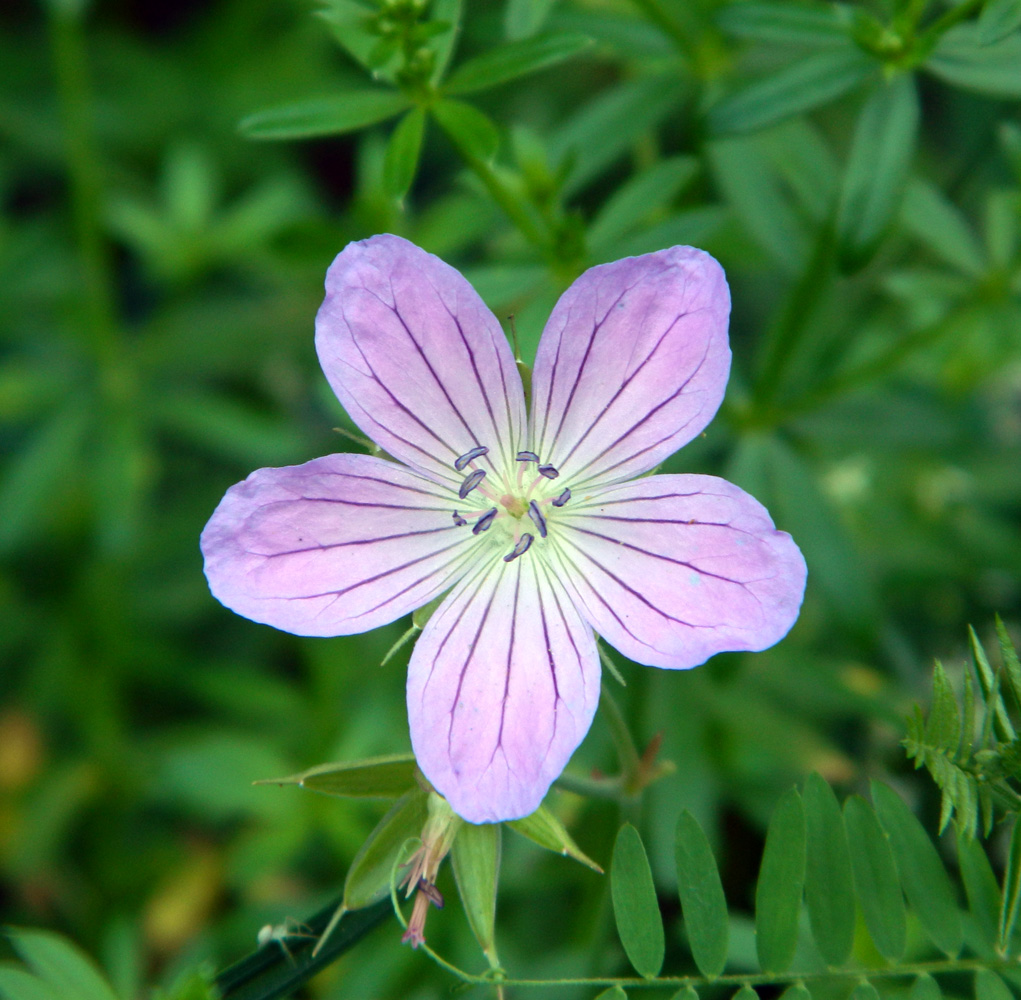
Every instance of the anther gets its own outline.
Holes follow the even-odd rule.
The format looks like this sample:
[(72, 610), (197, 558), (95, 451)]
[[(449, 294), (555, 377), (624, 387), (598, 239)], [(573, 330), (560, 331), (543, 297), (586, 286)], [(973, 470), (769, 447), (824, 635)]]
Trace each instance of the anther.
[(467, 521), (455, 510), (453, 513), (453, 519), (454, 525), (459, 527), (467, 524)]
[(541, 538), (547, 537), (547, 527), (545, 518), (535, 500), (529, 501), (528, 515), (536, 526)]
[(454, 463), (454, 468), (458, 471), (463, 471), (466, 466), (475, 459), (487, 454), (489, 449), (485, 446), (477, 446), (456, 459)]
[(559, 508), (563, 506), (571, 497), (571, 492), (569, 488), (565, 488), (563, 492), (556, 498), (552, 500), (552, 505)]
[(480, 517), (472, 528), (473, 535), (477, 535), (489, 528), (497, 515), (498, 509), (494, 507), (489, 510)]
[(503, 561), (508, 562), (512, 561), (526, 552), (534, 540), (534, 536), (528, 533), (524, 533), (515, 545), (512, 551), (507, 555), (503, 557)]
[(551, 480), (558, 478), (559, 474), (558, 470), (552, 464), (545, 464), (538, 467), (539, 474)]
[(472, 490), (482, 482), (486, 475), (485, 470), (474, 470), (464, 481), (459, 489), (459, 498), (465, 499)]
[(532, 462), (539, 463), (539, 458), (536, 453), (529, 451), (519, 451), (516, 456), (516, 460), (520, 462)]

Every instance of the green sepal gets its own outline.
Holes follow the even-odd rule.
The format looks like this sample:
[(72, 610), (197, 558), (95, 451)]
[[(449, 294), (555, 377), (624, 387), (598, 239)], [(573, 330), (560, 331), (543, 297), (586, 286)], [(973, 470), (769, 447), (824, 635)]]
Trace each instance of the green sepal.
[(451, 852), (451, 860), (458, 890), (470, 927), (491, 967), (499, 968), (495, 944), (495, 918), (497, 889), (501, 852), (501, 824), (477, 824), (464, 823), (459, 828)]
[(509, 827), (541, 847), (576, 860), (603, 875), (603, 869), (583, 852), (573, 840), (561, 822), (545, 806), (540, 806), (535, 812), (523, 818), (506, 822)]
[(416, 610), (412, 614), (412, 622), (414, 627), (420, 630), (424, 628), (429, 619), (445, 598), (446, 594), (444, 593)]
[(410, 754), (397, 754), (363, 759), (358, 761), (321, 764), (300, 773), (281, 778), (259, 780), (255, 784), (295, 785), (328, 795), (347, 798), (395, 798), (416, 787), (416, 765), (414, 756)]

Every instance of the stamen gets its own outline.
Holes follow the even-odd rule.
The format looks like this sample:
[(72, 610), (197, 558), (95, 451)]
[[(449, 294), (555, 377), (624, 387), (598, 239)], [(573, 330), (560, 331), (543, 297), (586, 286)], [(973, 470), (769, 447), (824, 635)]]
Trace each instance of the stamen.
[(559, 474), (558, 470), (552, 464), (545, 464), (538, 467), (538, 473), (548, 479), (552, 480), (558, 478)]
[(464, 481), (459, 489), (459, 498), (465, 499), (472, 490), (482, 482), (486, 475), (485, 470), (474, 470)]
[(426, 896), (433, 905), (440, 909), (444, 908), (444, 898), (436, 886), (424, 878), (420, 878), (417, 888), (419, 892)]
[(488, 530), (498, 513), (498, 509), (494, 507), (483, 514), (472, 528), (473, 535), (477, 535), (484, 531)]
[(454, 525), (459, 527), (467, 524), (467, 521), (455, 510), (453, 513), (453, 519)]
[(529, 503), (528, 515), (535, 524), (539, 532), (540, 537), (545, 538), (547, 535), (547, 527), (545, 518), (535, 500), (531, 500)]
[(569, 488), (565, 488), (563, 492), (556, 498), (551, 501), (553, 506), (558, 507), (562, 507), (571, 497), (571, 492)]
[(515, 459), (520, 462), (532, 462), (539, 463), (539, 458), (536, 453), (529, 451), (519, 451)]
[(454, 468), (458, 471), (463, 471), (466, 466), (475, 459), (487, 454), (489, 449), (485, 446), (477, 446), (456, 459), (454, 463)]
[(503, 557), (503, 561), (508, 562), (512, 561), (526, 552), (534, 540), (534, 536), (528, 533), (524, 533), (515, 545), (511, 553)]

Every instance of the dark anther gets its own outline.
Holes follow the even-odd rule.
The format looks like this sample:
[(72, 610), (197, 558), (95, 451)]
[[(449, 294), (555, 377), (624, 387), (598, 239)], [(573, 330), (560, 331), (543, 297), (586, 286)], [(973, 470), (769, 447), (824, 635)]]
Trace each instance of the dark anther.
[(540, 537), (545, 538), (547, 535), (547, 527), (545, 518), (535, 500), (530, 500), (529, 505), (528, 514), (538, 530)]
[(439, 909), (444, 908), (444, 899), (442, 895), (435, 885), (422, 877), (417, 886), (418, 891), (428, 898), (433, 905)]
[(457, 471), (462, 471), (472, 461), (488, 453), (488, 447), (484, 446), (477, 446), (456, 459), (454, 466)]
[(565, 488), (563, 492), (556, 498), (552, 500), (552, 505), (559, 508), (563, 506), (571, 497), (571, 492), (569, 488)]
[(559, 474), (558, 470), (553, 465), (548, 464), (538, 466), (539, 474), (551, 480), (558, 478)]
[(459, 527), (467, 524), (467, 521), (455, 510), (453, 513), (453, 519), (454, 525)]
[(536, 453), (529, 451), (519, 451), (516, 456), (516, 460), (520, 462), (539, 462), (539, 458)]
[(531, 534), (524, 533), (509, 554), (503, 557), (503, 561), (509, 562), (515, 559), (525, 553), (533, 542), (534, 538)]
[(485, 478), (486, 474), (485, 470), (474, 470), (464, 481), (459, 489), (459, 497), (464, 500), (472, 490)]
[(498, 512), (497, 508), (493, 507), (480, 517), (472, 528), (473, 535), (477, 535), (486, 530), (490, 527)]

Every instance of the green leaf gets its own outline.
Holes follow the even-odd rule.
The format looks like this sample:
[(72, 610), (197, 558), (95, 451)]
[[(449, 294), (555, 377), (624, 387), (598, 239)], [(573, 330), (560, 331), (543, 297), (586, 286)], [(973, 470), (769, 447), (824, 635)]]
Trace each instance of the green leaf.
[(630, 824), (624, 824), (619, 831), (614, 844), (611, 868), (611, 895), (618, 933), (627, 956), (638, 973), (645, 978), (656, 978), (663, 964), (665, 948), (664, 930), (648, 859), (638, 831)]
[(855, 88), (876, 70), (875, 63), (856, 46), (845, 45), (808, 56), (763, 79), (758, 80), (714, 105), (708, 113), (707, 125), (711, 133), (720, 136), (759, 129), (826, 103)]
[(699, 1000), (698, 994), (694, 987), (689, 984), (681, 988), (670, 1000)]
[(850, 995), (850, 1000), (879, 1000), (878, 994), (874, 986), (867, 979), (861, 979), (858, 983)]
[(807, 838), (805, 894), (813, 936), (820, 952), (830, 966), (841, 966), (849, 957), (853, 943), (855, 915), (852, 868), (843, 817), (835, 794), (829, 784), (813, 771), (806, 781), (803, 796), (805, 810)]
[(906, 941), (906, 912), (898, 874), (889, 841), (872, 807), (861, 796), (853, 795), (844, 802), (844, 813), (856, 892), (869, 933), (878, 951), (891, 962), (898, 962), (904, 953)]
[(1001, 892), (988, 858), (979, 840), (968, 834), (963, 826), (958, 827), (956, 838), (959, 868), (966, 892), (970, 911), (989, 948), (995, 947), (998, 939), (1001, 904)]
[(779, 973), (786, 971), (792, 961), (797, 943), (798, 927), (806, 865), (806, 826), (803, 804), (796, 789), (790, 789), (780, 800), (770, 821), (755, 895), (755, 926), (757, 951), (760, 965), (764, 971)]
[(916, 977), (911, 987), (908, 1000), (942, 1000), (942, 992), (936, 980), (930, 974), (924, 973)]
[(9, 928), (7, 933), (15, 950), (35, 974), (63, 1000), (118, 1000), (112, 988), (101, 974), (92, 960), (73, 943), (55, 933), (31, 929)]
[(871, 787), (872, 799), (881, 824), (887, 833), (907, 900), (926, 932), (937, 947), (951, 958), (959, 953), (963, 943), (963, 932), (958, 911), (955, 891), (935, 848), (921, 824), (897, 793), (884, 784), (873, 781)]
[(365, 90), (307, 99), (254, 113), (242, 120), (239, 127), (242, 134), (251, 139), (279, 140), (336, 135), (358, 130), (393, 117), (409, 107), (411, 101), (400, 92), (388, 90)]
[(594, 1000), (627, 1000), (627, 995), (623, 988), (618, 984), (601, 991)]
[(544, 806), (540, 806), (537, 810), (528, 816), (506, 823), (510, 828), (543, 848), (571, 858), (602, 874), (604, 870), (581, 851), (557, 817)]
[(422, 108), (414, 108), (408, 112), (395, 128), (388, 142), (383, 164), (383, 183), (388, 194), (398, 200), (403, 200), (413, 182), (418, 166), (424, 134), (426, 115)]
[(933, 684), (933, 703), (926, 723), (925, 737), (929, 744), (955, 756), (958, 750), (961, 732), (959, 710), (952, 686), (941, 663), (937, 660), (934, 665)]
[(1021, 819), (1015, 818), (1008, 855), (1003, 878), (1003, 892), (998, 935), (998, 950), (1002, 953), (1007, 953), (1018, 914), (1018, 907), (1021, 902)]
[(851, 20), (838, 4), (827, 5), (803, 2), (747, 2), (733, 3), (719, 10), (716, 16), (716, 23), (724, 31), (739, 37), (780, 44), (797, 44), (818, 47), (825, 45), (839, 45), (846, 42)]
[(459, 829), (450, 853), (457, 886), (469, 924), (483, 952), (495, 967), (497, 963), (495, 944), (495, 923), (496, 901), (501, 849), (501, 827), (500, 823), (479, 825), (464, 823)]
[(978, 43), (984, 47), (1001, 41), (1021, 26), (1021, 0), (989, 0), (982, 8), (978, 21)]
[(342, 906), (343, 910), (353, 910), (365, 907), (385, 896), (389, 891), (392, 870), (402, 847), (408, 839), (420, 837), (427, 818), (428, 793), (416, 787), (404, 795), (394, 804), (374, 829), (355, 857), (346, 876)]
[[(983, 646), (973, 627), (968, 625), (969, 640), (974, 664), (987, 705), (987, 709), (992, 709), (992, 715), (998, 735), (1006, 741), (1013, 741), (1017, 736), (1001, 696), (999, 680), (999, 672), (992, 669)], [(983, 747), (988, 745), (988, 732), (985, 732), (979, 744)]]
[(732, 1000), (759, 1000), (757, 992), (749, 984), (745, 984), (733, 995)]
[(0, 996), (7, 1000), (76, 1000), (72, 997), (65, 997), (53, 989), (41, 980), (24, 969), (12, 966), (0, 966)]
[(1021, 33), (1014, 32), (995, 44), (982, 45), (979, 26), (973, 23), (964, 23), (956, 26), (945, 33), (924, 65), (926, 69), (953, 85), (995, 97), (1010, 98), (1021, 98), (1021, 73), (1017, 70), (1021, 62)]
[(592, 45), (592, 38), (579, 34), (558, 33), (534, 36), (493, 48), (457, 67), (442, 86), (442, 92), (449, 95), (460, 95), (480, 91), (564, 61)]
[(443, 77), (453, 55), (457, 40), (460, 34), (462, 4), (461, 0), (433, 0), (430, 13), (430, 21), (447, 25), (446, 29), (433, 37), (429, 45), (434, 55), (434, 66), (431, 81), (435, 87)]
[(785, 990), (781, 996), (781, 1000), (812, 1000), (811, 993), (803, 982), (796, 982), (791, 985)]
[(440, 126), (459, 150), (468, 158), (487, 162), (492, 160), (499, 146), (500, 136), (497, 128), (490, 119), (471, 105), (464, 102), (447, 99), (441, 99), (431, 106), (431, 110)]
[(921, 178), (913, 177), (907, 183), (901, 210), (901, 223), (932, 253), (965, 275), (976, 277), (984, 273), (985, 265), (982, 252), (970, 226), (960, 211), (937, 186)]
[(727, 905), (716, 863), (710, 844), (697, 819), (687, 810), (683, 810), (678, 818), (675, 837), (675, 852), (680, 900), (692, 956), (700, 972), (710, 980), (721, 974), (725, 966), (728, 952), (729, 924)]
[(990, 969), (978, 969), (975, 975), (975, 1000), (1013, 1000), (1013, 994), (998, 974)]
[(899, 207), (915, 149), (919, 115), (918, 98), (912, 75), (900, 74), (888, 82), (880, 82), (873, 91), (860, 114), (850, 152), (837, 214), (837, 229), (839, 252), (847, 270), (856, 270), (866, 263), (886, 231)]
[(530, 36), (539, 31), (547, 18), (556, 0), (508, 0), (505, 10), (504, 19), (504, 27), (506, 36), (510, 39), (520, 39)]
[(256, 781), (260, 785), (296, 785), (328, 795), (341, 797), (380, 798), (395, 798), (415, 787), (415, 757), (409, 754), (374, 757), (351, 762), (323, 764), (287, 777)]
[(651, 214), (667, 207), (677, 193), (691, 181), (698, 172), (698, 161), (692, 156), (679, 156), (664, 160), (624, 184), (609, 198), (588, 229), (588, 243), (594, 253), (612, 249), (620, 239), (638, 227)]
[(1021, 661), (1002, 620), (998, 614), (995, 617), (995, 625), (1004, 671), (1016, 703), (1021, 709)]

